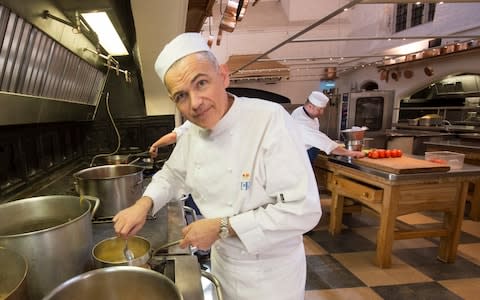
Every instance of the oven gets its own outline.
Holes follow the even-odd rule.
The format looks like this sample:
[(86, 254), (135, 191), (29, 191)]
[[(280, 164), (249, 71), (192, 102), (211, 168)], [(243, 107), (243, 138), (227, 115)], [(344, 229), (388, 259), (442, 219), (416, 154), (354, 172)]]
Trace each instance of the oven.
[(365, 136), (368, 147), (376, 148), (385, 148), (387, 139), (385, 133), (386, 129), (390, 129), (392, 125), (392, 121), (394, 98), (394, 91), (368, 91), (364, 92), (359, 92), (343, 93), (339, 110), (339, 138), (341, 130), (350, 128), (353, 126), (365, 126), (369, 128), (366, 132)]

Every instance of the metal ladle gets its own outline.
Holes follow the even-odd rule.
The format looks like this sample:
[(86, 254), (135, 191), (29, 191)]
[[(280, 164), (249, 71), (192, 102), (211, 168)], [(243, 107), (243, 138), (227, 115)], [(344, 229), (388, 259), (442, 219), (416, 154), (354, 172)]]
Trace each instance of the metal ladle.
[(125, 239), (125, 245), (123, 251), (124, 256), (127, 260), (129, 265), (130, 265), (132, 260), (134, 259), (134, 253), (128, 247), (128, 239)]

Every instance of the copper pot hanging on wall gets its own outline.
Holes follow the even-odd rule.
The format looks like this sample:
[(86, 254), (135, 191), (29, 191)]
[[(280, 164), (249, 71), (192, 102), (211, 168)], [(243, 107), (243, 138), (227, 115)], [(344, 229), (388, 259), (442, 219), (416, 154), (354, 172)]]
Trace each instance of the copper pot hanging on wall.
[(432, 67), (428, 66), (427, 65), (424, 69), (424, 73), (428, 76), (430, 77), (431, 76), (434, 74), (433, 69)]

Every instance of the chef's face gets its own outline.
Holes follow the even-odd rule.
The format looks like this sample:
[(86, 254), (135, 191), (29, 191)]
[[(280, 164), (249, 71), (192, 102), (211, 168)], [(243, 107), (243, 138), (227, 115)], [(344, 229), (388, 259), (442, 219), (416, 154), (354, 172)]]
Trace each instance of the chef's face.
[(203, 128), (212, 129), (225, 114), (230, 107), (232, 102), (228, 100), (228, 95), (225, 89), (229, 83), (228, 69), (223, 65), (219, 66), (215, 61), (204, 54), (199, 53), (195, 53), (184, 58), (173, 65), (168, 71), (165, 77), (165, 83), (171, 98), (175, 103), (179, 110), (186, 119)]
[(308, 103), (309, 108), (308, 111), (311, 117), (316, 118), (314, 117), (318, 117), (324, 114), (324, 112), (325, 108), (321, 108), (314, 105), (310, 103)]

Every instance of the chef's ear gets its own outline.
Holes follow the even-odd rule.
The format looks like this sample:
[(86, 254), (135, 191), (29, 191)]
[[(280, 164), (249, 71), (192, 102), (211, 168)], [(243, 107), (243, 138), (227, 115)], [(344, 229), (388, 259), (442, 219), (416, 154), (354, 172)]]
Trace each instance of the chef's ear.
[(230, 81), (229, 74), (229, 70), (227, 65), (225, 64), (221, 64), (219, 67), (219, 71), (224, 83), (224, 86), (225, 88), (229, 86)]

